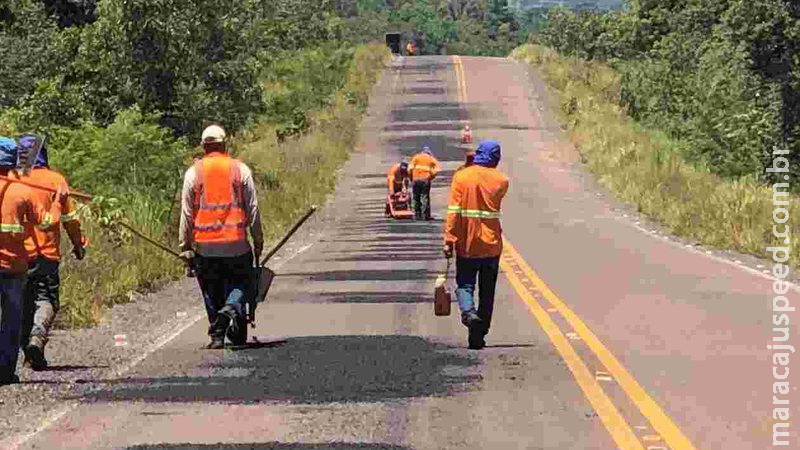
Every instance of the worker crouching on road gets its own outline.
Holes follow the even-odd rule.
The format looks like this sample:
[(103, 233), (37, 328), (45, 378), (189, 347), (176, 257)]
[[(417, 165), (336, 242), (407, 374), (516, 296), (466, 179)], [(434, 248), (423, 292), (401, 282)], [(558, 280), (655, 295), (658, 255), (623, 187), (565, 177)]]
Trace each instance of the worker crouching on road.
[[(503, 245), (500, 218), (501, 204), (509, 186), (509, 179), (496, 168), (501, 158), (501, 145), (493, 139), (480, 143), (474, 158), (474, 164), (456, 173), (453, 178), (444, 235), (444, 254), (449, 259), (456, 254), (456, 295), (462, 315), (462, 323), (469, 328), (469, 349), (482, 349), (485, 345), (485, 337), (489, 330), (493, 309), (496, 284)], [(476, 312), (473, 296), (477, 278), (479, 282), (479, 306)]]
[[(28, 257), (25, 248), (25, 239), (24, 228), (29, 222), (38, 223), (32, 201), (33, 193), (31, 189), (19, 183), (0, 180), (0, 386), (19, 382), (16, 369), (20, 345), (23, 292), (28, 266)], [(0, 175), (7, 177), (17, 177), (12, 171), (18, 164), (17, 144), (10, 138), (0, 136)]]
[[(410, 183), (409, 170), (408, 172), (409, 165), (405, 162), (401, 162), (393, 165), (387, 173), (387, 179), (389, 194), (390, 196), (403, 191), (408, 190)], [(385, 211), (385, 215), (390, 216), (390, 209), (389, 200), (387, 200)]]
[[(263, 241), (260, 217), (252, 173), (248, 166), (228, 155), (225, 146), (225, 132), (220, 126), (210, 126), (202, 133), (202, 145), (206, 155), (187, 170), (184, 180), (179, 238), (182, 258), (193, 263), (203, 295), (209, 323), (209, 333), (211, 341), (206, 348), (223, 349), (226, 335), (233, 344), (241, 346), (245, 342), (239, 342), (245, 324), (245, 297), (253, 272), (254, 262), (259, 260), (263, 247)], [(247, 229), (249, 229), (253, 244), (252, 249), (247, 237)]]
[[(58, 190), (58, 195), (42, 189), (33, 189), (32, 203), (41, 222), (37, 224), (27, 224), (25, 232), (25, 246), (29, 257), (28, 274), (24, 294), (21, 345), (25, 356), (24, 363), (34, 370), (44, 370), (48, 364), (44, 353), (50, 330), (59, 309), (59, 292), (60, 286), (59, 269), (61, 257), (60, 248), (60, 224), (65, 228), (73, 247), (73, 253), (79, 261), (85, 257), (86, 240), (82, 234), (74, 203), (68, 196), (69, 187), (64, 176), (49, 167), (47, 149), (44, 145), (36, 157), (29, 174), (24, 180)], [(37, 139), (36, 135), (28, 134), (21, 137), (19, 143), (22, 150), (30, 151), (36, 144)]]
[(428, 146), (425, 146), (422, 151), (414, 156), (410, 162), (409, 169), (413, 183), (413, 200), (416, 220), (431, 220), (431, 213), (430, 194), (432, 181), (435, 179), (441, 169), (438, 161), (433, 155)]

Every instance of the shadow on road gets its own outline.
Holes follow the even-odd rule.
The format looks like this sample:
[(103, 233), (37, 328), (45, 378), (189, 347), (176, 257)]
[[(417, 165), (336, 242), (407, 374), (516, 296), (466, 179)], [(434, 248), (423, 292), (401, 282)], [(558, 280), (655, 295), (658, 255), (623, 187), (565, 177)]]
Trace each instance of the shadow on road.
[(433, 299), (432, 294), (428, 293), (389, 291), (376, 292), (372, 291), (347, 291), (345, 292), (327, 292), (319, 293), (317, 292), (305, 294), (301, 293), (295, 294), (291, 300), (295, 303), (356, 303), (369, 304), (392, 303), (433, 303)]
[(331, 443), (310, 444), (306, 443), (289, 443), (271, 442), (269, 443), (235, 444), (167, 444), (139, 445), (125, 448), (128, 450), (411, 450), (410, 448), (384, 444)]
[(301, 273), (282, 273), (276, 275), (276, 279), (292, 277), (302, 277), (308, 281), (316, 282), (323, 281), (396, 281), (419, 280), (435, 279), (438, 273), (424, 269), (396, 270), (353, 270), (325, 271)]
[(224, 358), (207, 362), (197, 368), (197, 375), (121, 379), (100, 385), (98, 390), (83, 395), (82, 399), (88, 401), (210, 402), (250, 403), (272, 401), (311, 404), (334, 402), (377, 402), (391, 399), (445, 396), (461, 391), (479, 376), (467, 373), (468, 367), (478, 364), (477, 359), (454, 351), (454, 347), (436, 343), (414, 336), (322, 336), (291, 338), (284, 344), (277, 347), (226, 352)]

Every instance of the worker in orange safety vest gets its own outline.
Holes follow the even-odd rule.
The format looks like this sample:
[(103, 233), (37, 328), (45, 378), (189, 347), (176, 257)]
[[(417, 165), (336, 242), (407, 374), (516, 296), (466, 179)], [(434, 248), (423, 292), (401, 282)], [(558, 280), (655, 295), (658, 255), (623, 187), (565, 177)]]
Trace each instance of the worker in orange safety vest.
[[(474, 164), (456, 173), (452, 182), (444, 235), (444, 254), (449, 259), (456, 255), (456, 296), (461, 312), (462, 323), (469, 328), (468, 341), (469, 349), (482, 349), (485, 345), (485, 337), (489, 330), (493, 309), (496, 283), (498, 275), (500, 257), (503, 250), (502, 228), (500, 221), (501, 204), (509, 186), (509, 179), (495, 167), (499, 164), (501, 153), (500, 144), (493, 139), (480, 143), (474, 158)], [(474, 301), (476, 277), (479, 281), (479, 306), (476, 312)]]
[[(45, 355), (45, 347), (48, 341), (50, 329), (60, 308), (59, 292), (60, 288), (59, 268), (61, 259), (60, 244), (61, 237), (60, 226), (64, 227), (72, 244), (73, 252), (78, 260), (82, 260), (85, 256), (87, 241), (82, 233), (74, 201), (68, 197), (69, 187), (64, 176), (50, 168), (46, 144), (43, 145), (32, 164), (32, 168), (29, 174), (22, 178), (26, 181), (55, 189), (58, 195), (42, 189), (33, 189), (33, 205), (41, 219), (40, 223), (26, 225), (25, 246), (30, 259), (24, 294), (21, 345), (25, 356), (24, 363), (36, 371), (45, 369), (48, 365)], [(19, 138), (20, 150), (30, 151), (37, 144), (37, 135), (25, 134)]]
[(439, 162), (433, 155), (429, 147), (425, 146), (422, 151), (414, 156), (411, 160), (409, 166), (409, 170), (411, 175), (413, 190), (413, 200), (416, 220), (432, 220), (431, 213), (430, 194), (432, 182), (437, 176), (441, 169)]
[[(262, 228), (252, 173), (248, 166), (230, 156), (225, 149), (225, 130), (213, 124), (202, 132), (202, 145), (206, 155), (187, 170), (184, 179), (179, 237), (182, 258), (195, 269), (204, 300), (209, 324), (208, 333), (211, 339), (206, 348), (213, 349), (224, 348), (226, 336), (235, 345), (243, 345), (246, 336), (245, 297), (254, 272), (252, 267), (259, 261), (263, 246)], [(252, 249), (247, 236), (248, 229), (252, 240)]]
[[(410, 178), (408, 169), (409, 165), (405, 161), (395, 164), (391, 167), (387, 174), (388, 192), (390, 197), (391, 196), (399, 192), (408, 190), (410, 186)], [(385, 214), (389, 217), (390, 211), (389, 200), (387, 199)]]
[[(32, 189), (22, 184), (0, 179), (0, 386), (19, 382), (16, 370), (20, 345), (23, 293), (28, 265), (28, 256), (25, 246), (25, 226), (38, 221), (32, 201), (33, 194)], [(16, 178), (14, 171), (18, 163), (18, 145), (13, 139), (0, 136), (0, 175), (11, 178)]]
[(413, 41), (409, 41), (407, 44), (406, 49), (408, 56), (415, 56), (417, 52), (417, 48), (415, 43)]

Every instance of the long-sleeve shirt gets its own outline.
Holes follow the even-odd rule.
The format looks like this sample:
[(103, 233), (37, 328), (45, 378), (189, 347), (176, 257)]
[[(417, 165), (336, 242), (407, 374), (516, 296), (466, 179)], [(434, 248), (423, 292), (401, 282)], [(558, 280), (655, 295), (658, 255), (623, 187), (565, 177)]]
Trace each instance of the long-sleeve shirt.
[[(182, 194), (182, 208), (179, 231), (179, 240), (181, 251), (193, 250), (201, 256), (210, 257), (223, 257), (238, 256), (249, 252), (251, 248), (248, 242), (239, 242), (222, 246), (216, 245), (204, 245), (193, 240), (193, 226), (195, 211), (194, 201), (200, 184), (195, 164), (185, 172)], [(240, 161), (237, 161), (240, 176), (242, 208), (245, 213), (254, 248), (260, 251), (263, 246), (263, 236), (257, 197), (252, 173), (248, 166)]]
[(441, 169), (441, 167), (437, 159), (431, 155), (426, 153), (419, 153), (412, 158), (409, 165), (409, 172), (411, 175), (411, 179), (415, 181), (422, 180), (431, 181), (437, 176)]
[(37, 211), (37, 215), (41, 218), (41, 222), (37, 224), (29, 223), (26, 227), (26, 236), (25, 245), (30, 258), (42, 257), (54, 261), (60, 261), (60, 229), (59, 224), (61, 224), (67, 232), (74, 247), (81, 245), (81, 225), (76, 212), (74, 201), (68, 197), (69, 187), (63, 175), (46, 167), (38, 167), (33, 169), (25, 180), (40, 185), (58, 189), (60, 195), (55, 195), (51, 192), (39, 189), (33, 189), (32, 202)]
[(503, 247), (502, 230), (500, 219), (501, 204), (509, 186), (509, 179), (497, 169), (474, 165), (463, 169), (455, 174), (452, 182), (445, 229), (444, 238), (446, 244), (454, 244), (457, 256), (461, 258), (485, 258), (501, 256)]
[[(19, 183), (2, 180), (0, 184), (0, 273), (19, 275), (27, 273), (29, 257), (25, 247), (25, 227), (32, 223), (39, 223), (40, 219), (37, 215), (32, 200), (34, 194), (32, 188), (26, 186)], [(1, 175), (17, 178), (16, 176), (5, 171)]]

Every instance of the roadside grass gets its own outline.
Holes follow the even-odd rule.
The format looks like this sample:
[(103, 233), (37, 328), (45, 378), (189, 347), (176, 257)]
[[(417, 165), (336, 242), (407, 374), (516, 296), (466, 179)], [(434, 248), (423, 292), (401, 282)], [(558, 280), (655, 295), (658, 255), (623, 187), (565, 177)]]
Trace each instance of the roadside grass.
[[(640, 125), (629, 117), (620, 102), (619, 74), (605, 64), (565, 57), (546, 47), (530, 44), (512, 51), (511, 58), (530, 64), (539, 71), (556, 96), (560, 120), (579, 152), (583, 161), (604, 185), (647, 216), (660, 222), (673, 233), (716, 248), (732, 250), (761, 257), (773, 257), (765, 248), (786, 246), (773, 235), (773, 188), (746, 178), (730, 181), (721, 179), (706, 168), (687, 163), (683, 156), (687, 150), (685, 143), (667, 137), (665, 133)], [(799, 210), (800, 198), (792, 194), (787, 210), (791, 213)], [(800, 235), (800, 220), (787, 222), (791, 236)], [(792, 255), (800, 251), (800, 241), (792, 238), (790, 245)]]
[[(266, 120), (259, 121), (232, 138), (233, 153), (252, 167), (257, 185), (266, 247), (284, 233), (285, 229), (313, 204), (322, 204), (335, 186), (337, 171), (357, 142), (360, 121), (373, 87), (392, 55), (382, 43), (358, 46), (348, 69), (344, 85), (324, 107), (308, 114), (309, 127), (304, 133), (279, 142), (276, 136), (277, 125)], [(77, 261), (69, 255), (70, 248), (65, 244), (62, 270), (61, 311), (58, 317), (58, 327), (92, 326), (101, 320), (106, 307), (131, 300), (134, 295), (153, 292), (181, 276), (184, 267), (175, 258), (112, 224), (116, 220), (122, 218), (139, 230), (175, 249), (179, 214), (178, 192), (166, 194), (174, 199), (172, 203), (157, 200), (147, 193), (133, 193), (120, 202), (101, 197), (81, 210), (82, 224), (91, 243), (85, 261)], [(190, 164), (192, 151), (186, 148), (186, 168)], [(181, 177), (183, 172), (176, 172), (175, 177)]]

